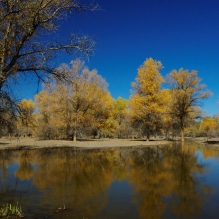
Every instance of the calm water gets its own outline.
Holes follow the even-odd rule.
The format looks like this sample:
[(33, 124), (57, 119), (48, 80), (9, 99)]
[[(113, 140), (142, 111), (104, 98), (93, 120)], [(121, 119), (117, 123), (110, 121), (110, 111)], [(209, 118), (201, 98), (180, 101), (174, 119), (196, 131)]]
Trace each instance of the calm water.
[[(218, 218), (219, 212), (219, 151), (206, 149), (193, 143), (182, 145), (174, 144), (157, 148), (126, 148), (95, 150), (69, 149), (51, 149), (12, 151), (0, 151), (0, 205), (8, 203), (16, 204), (18, 202), (21, 206), (27, 218), (84, 219), (96, 218), (101, 219), (129, 219), (146, 218), (150, 219), (163, 218)], [(65, 204), (66, 210), (57, 212), (59, 207), (63, 208)]]

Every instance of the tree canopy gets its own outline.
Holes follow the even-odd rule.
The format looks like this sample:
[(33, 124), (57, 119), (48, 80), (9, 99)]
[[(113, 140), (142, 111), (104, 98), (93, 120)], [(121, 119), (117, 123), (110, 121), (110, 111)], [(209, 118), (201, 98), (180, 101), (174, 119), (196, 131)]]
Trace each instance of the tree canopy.
[(176, 70), (172, 70), (168, 76), (167, 74), (167, 83), (169, 84), (172, 94), (172, 99), (170, 103), (170, 109), (169, 113), (175, 116), (178, 121), (179, 126), (181, 131), (181, 141), (184, 141), (184, 132), (186, 127), (192, 119), (197, 118), (201, 112), (199, 108), (200, 101), (207, 98), (211, 93), (210, 91), (206, 90), (206, 86), (204, 84), (200, 84), (201, 80), (198, 76), (196, 71), (194, 70), (190, 72), (181, 68), (182, 69)]
[(135, 81), (132, 85), (134, 89), (134, 93), (130, 99), (130, 111), (132, 123), (135, 127), (141, 127), (143, 134), (147, 134), (147, 139), (149, 139), (150, 135), (157, 131), (161, 128), (161, 123), (160, 125), (162, 108), (163, 103), (162, 98), (161, 85), (164, 80), (160, 73), (160, 69), (163, 67), (160, 61), (156, 61), (149, 57), (138, 70), (138, 75)]
[[(5, 97), (1, 98), (0, 113), (1, 130), (0, 134), (11, 133), (33, 134), (42, 139), (72, 139), (76, 140), (76, 137), (84, 138), (88, 136), (97, 137), (116, 137), (120, 138), (139, 137), (146, 137), (147, 141), (153, 135), (164, 135), (168, 140), (170, 136), (175, 137), (181, 133), (181, 140), (184, 141), (185, 135), (190, 136), (200, 135), (203, 136), (215, 136), (219, 134), (218, 116), (206, 118), (202, 120), (196, 120), (203, 116), (200, 106), (201, 101), (209, 96), (211, 92), (207, 90), (205, 85), (200, 84), (201, 80), (198, 76), (197, 71), (190, 71), (182, 69), (172, 71), (166, 76), (166, 82), (161, 74), (162, 62), (149, 58), (139, 67), (137, 76), (135, 80), (132, 84), (133, 89), (129, 101), (120, 97), (113, 99), (108, 89), (108, 85), (105, 79), (98, 73), (96, 69), (90, 70), (81, 59), (76, 59), (71, 61), (71, 65), (63, 64), (53, 70), (54, 74), (50, 74), (44, 78), (43, 89), (40, 93), (35, 96), (35, 103), (30, 100), (22, 100), (19, 104), (15, 105), (6, 91), (1, 90), (1, 94)], [(162, 88), (165, 81), (169, 87)], [(56, 77), (61, 74), (64, 77)], [(19, 114), (15, 111), (19, 108)]]
[(104, 126), (112, 109), (112, 99), (109, 92), (107, 90), (107, 85), (105, 80), (99, 75), (98, 75), (96, 70), (90, 71), (81, 60), (78, 59), (71, 62), (73, 66), (62, 65), (57, 70), (68, 76), (68, 81), (57, 81), (55, 78), (47, 83), (47, 91), (43, 91), (38, 95), (36, 97), (37, 105), (39, 109), (39, 120), (40, 124), (38, 128), (42, 129), (42, 133), (45, 133), (45, 129), (40, 127), (50, 126), (50, 128), (56, 129), (60, 136), (61, 132), (65, 136), (73, 136), (75, 141), (77, 133), (83, 133), (86, 129), (91, 130), (96, 128), (100, 129)]

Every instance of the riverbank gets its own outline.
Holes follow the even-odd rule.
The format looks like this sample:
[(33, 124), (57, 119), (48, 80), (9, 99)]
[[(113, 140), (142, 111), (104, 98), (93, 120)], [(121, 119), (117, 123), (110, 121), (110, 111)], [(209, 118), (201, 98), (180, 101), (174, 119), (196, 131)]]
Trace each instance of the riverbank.
[(16, 138), (11, 139), (3, 137), (1, 138), (0, 139), (0, 150), (13, 149), (20, 149), (24, 148), (29, 149), (43, 148), (60, 147), (69, 147), (90, 148), (99, 148), (120, 147), (125, 147), (140, 146), (144, 147), (153, 146), (164, 145), (169, 143), (170, 142), (162, 139), (151, 139), (150, 141), (131, 139), (97, 139), (81, 140), (74, 142), (75, 141), (59, 140), (39, 140), (32, 138), (27, 137), (18, 139)]
[[(74, 142), (75, 141), (59, 140), (40, 140), (32, 138), (27, 137), (19, 138), (12, 138), (10, 139), (5, 137), (1, 137), (3, 138), (0, 138), (0, 150), (19, 149), (27, 149), (48, 148), (67, 147), (90, 148), (98, 148), (121, 147), (130, 147), (134, 146), (149, 147), (164, 145), (170, 143), (170, 141), (167, 141), (161, 138), (153, 138), (149, 141), (138, 139), (97, 139), (81, 140)], [(187, 138), (187, 140), (191, 140), (196, 142), (210, 146), (219, 147), (219, 138), (210, 139), (209, 138), (208, 143), (206, 138), (201, 137), (199, 138)], [(177, 139), (175, 140), (181, 140), (179, 139), (181, 138)]]

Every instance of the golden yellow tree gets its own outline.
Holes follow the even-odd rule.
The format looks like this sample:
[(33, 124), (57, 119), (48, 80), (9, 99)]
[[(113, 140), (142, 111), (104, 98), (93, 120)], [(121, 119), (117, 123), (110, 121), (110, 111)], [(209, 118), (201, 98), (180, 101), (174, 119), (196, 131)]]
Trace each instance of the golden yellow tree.
[[(166, 135), (166, 138), (169, 138), (169, 134), (172, 134), (172, 138), (176, 137), (180, 132), (180, 125), (179, 120), (176, 116), (175, 114), (171, 113), (172, 109), (173, 93), (172, 94), (173, 91), (168, 89), (164, 89), (163, 91), (162, 89), (163, 95), (163, 99), (164, 105), (162, 117), (162, 128), (164, 131)], [(193, 136), (197, 133), (199, 128), (196, 120), (193, 120), (187, 119), (186, 122), (187, 125), (185, 129), (185, 135), (192, 136)], [(198, 106), (194, 106), (193, 109), (194, 111), (190, 113), (190, 115), (192, 118), (196, 118), (200, 116), (202, 113), (201, 109)]]
[(33, 101), (32, 100), (28, 100), (24, 99), (18, 104), (19, 110), (19, 118), (20, 118), (18, 126), (25, 129), (24, 132), (26, 134), (32, 134), (33, 130), (36, 125), (36, 122), (34, 113), (35, 109), (35, 105)]
[(215, 129), (216, 133), (215, 133), (218, 138), (219, 134), (219, 114), (217, 114), (212, 117), (214, 118), (216, 122), (216, 126)]
[(127, 100), (120, 97), (119, 97), (115, 100), (114, 101), (114, 116), (116, 120), (117, 120), (119, 124), (121, 124), (123, 119), (124, 119), (127, 113), (128, 102)]
[(110, 94), (107, 90), (107, 84), (105, 80), (99, 75), (98, 75), (96, 70), (91, 71), (83, 65), (85, 63), (78, 59), (71, 62), (72, 66), (63, 65), (59, 67), (56, 71), (61, 71), (61, 74), (65, 74), (68, 80), (61, 81), (57, 81), (56, 78), (50, 78), (47, 84), (47, 95), (49, 100), (46, 104), (47, 98), (41, 98), (42, 102), (43, 103), (37, 102), (43, 106), (41, 106), (42, 110), (49, 104), (49, 107), (46, 108), (52, 111), (49, 114), (50, 118), (50, 122), (53, 122), (54, 126), (52, 127), (57, 127), (60, 133), (64, 133), (66, 137), (71, 137), (75, 140), (78, 133), (90, 131), (95, 128), (100, 128), (104, 127), (106, 120), (109, 118), (112, 106), (112, 98)]
[(169, 105), (165, 103), (171, 102), (171, 90), (165, 89), (164, 89), (160, 92), (162, 92), (162, 100), (164, 105), (163, 110), (161, 117), (162, 123), (162, 129), (165, 135), (165, 138), (168, 139), (171, 132), (172, 130), (172, 137), (173, 135), (174, 119), (171, 114), (167, 113), (169, 112), (168, 106)]
[(203, 130), (206, 134), (208, 138), (209, 138), (212, 133), (213, 135), (213, 132), (216, 132), (217, 126), (217, 122), (216, 118), (212, 117), (204, 117), (202, 120), (200, 128), (202, 132)]
[(59, 129), (58, 131), (56, 124), (56, 116), (54, 112), (54, 101), (55, 97), (46, 91), (44, 90), (35, 96), (36, 107), (38, 112), (37, 116), (36, 114), (37, 125), (37, 129), (36, 133), (39, 138), (46, 139), (51, 139), (57, 137)]
[(103, 95), (99, 100), (99, 102), (93, 109), (89, 110), (90, 116), (94, 120), (91, 120), (92, 127), (97, 130), (104, 135), (106, 136), (113, 137), (116, 131), (116, 127), (117, 127), (114, 119), (113, 118), (113, 99), (108, 91), (106, 94), (104, 91), (102, 94)]
[(185, 135), (189, 136), (190, 137), (194, 137), (198, 135), (200, 131), (200, 126), (201, 122), (198, 120), (194, 120), (193, 123), (192, 121), (190, 125), (189, 123), (189, 125), (185, 130)]
[(134, 93), (130, 99), (130, 111), (131, 121), (134, 127), (140, 127), (143, 133), (143, 134), (147, 136), (147, 140), (149, 140), (150, 135), (156, 133), (161, 127), (161, 116), (163, 103), (162, 99), (161, 84), (165, 81), (160, 73), (162, 66), (161, 61), (156, 61), (151, 58), (149, 58), (142, 64), (138, 70), (138, 75), (134, 82), (131, 84), (134, 89)]
[(179, 71), (173, 69), (167, 76), (167, 81), (172, 91), (172, 101), (168, 104), (170, 104), (170, 109), (169, 113), (173, 115), (177, 119), (181, 134), (181, 141), (184, 141), (184, 135), (185, 129), (188, 125), (193, 119), (198, 117), (201, 113), (200, 108), (197, 107), (200, 100), (205, 99), (210, 96), (210, 91), (206, 90), (206, 86), (204, 84), (200, 84), (201, 80), (198, 76), (196, 71), (194, 70), (190, 72), (181, 68)]
[(128, 100), (124, 99), (120, 97), (118, 97), (113, 103), (113, 118), (116, 123), (116, 133), (118, 138), (124, 138), (129, 134), (130, 130), (130, 125), (128, 119)]

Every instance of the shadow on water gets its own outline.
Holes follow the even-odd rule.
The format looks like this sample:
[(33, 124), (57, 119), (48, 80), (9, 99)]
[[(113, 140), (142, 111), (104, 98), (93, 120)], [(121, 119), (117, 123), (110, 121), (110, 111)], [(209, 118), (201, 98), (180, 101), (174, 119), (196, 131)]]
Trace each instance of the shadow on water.
[[(191, 145), (170, 144), (172, 145), (153, 148), (124, 148), (96, 149), (88, 150), (72, 148), (67, 148), (30, 150), (12, 151), (8, 153), (4, 151), (0, 151), (0, 173), (1, 177), (0, 190), (0, 204), (19, 202), (26, 214), (27, 218), (77, 218), (81, 219), (86, 218), (177, 218), (200, 218), (204, 207), (204, 203), (209, 201), (215, 190), (210, 186), (204, 183), (203, 178), (210, 168), (204, 163), (200, 163), (196, 154), (198, 147), (197, 145)], [(112, 202), (115, 202), (120, 208), (112, 208)], [(209, 154), (205, 152), (206, 156), (214, 156), (213, 154)], [(123, 189), (127, 189), (125, 193), (121, 193)], [(123, 207), (127, 211), (122, 211)], [(219, 156), (216, 152), (215, 156)], [(119, 187), (111, 185), (118, 185)]]
[[(151, 140), (143, 139), (130, 139), (127, 141), (135, 141), (137, 142), (140, 141), (138, 142), (145, 141), (143, 142), (147, 141), (145, 142), (149, 141), (147, 142), (159, 141), (159, 139), (149, 139)], [(163, 141), (163, 139), (160, 139), (160, 141)]]
[(207, 141), (204, 143), (211, 144), (219, 144), (219, 141)]

